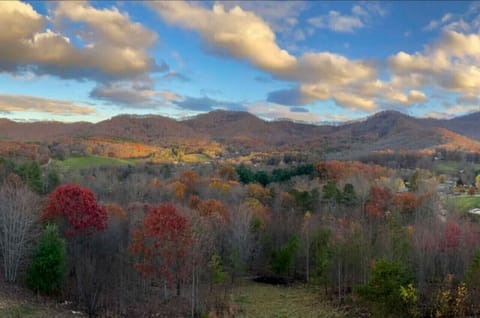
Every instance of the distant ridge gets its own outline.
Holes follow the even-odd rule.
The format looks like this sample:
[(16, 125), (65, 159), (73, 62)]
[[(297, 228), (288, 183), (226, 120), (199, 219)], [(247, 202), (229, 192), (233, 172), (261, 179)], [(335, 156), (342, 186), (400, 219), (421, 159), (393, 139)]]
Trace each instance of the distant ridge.
[(470, 114), (447, 120), (427, 118), (416, 118), (397, 111), (382, 111), (362, 119), (335, 125), (318, 125), (311, 123), (301, 123), (288, 120), (266, 121), (250, 113), (237, 111), (216, 110), (185, 119), (179, 120), (159, 115), (136, 115), (122, 114), (94, 124), (85, 122), (68, 123), (56, 122), (16, 122), (0, 117), (0, 139), (24, 142), (28, 141), (49, 142), (63, 138), (76, 138), (95, 137), (121, 139), (152, 145), (167, 146), (179, 144), (195, 144), (216, 141), (222, 144), (260, 150), (273, 149), (333, 149), (355, 151), (374, 151), (386, 149), (397, 150), (414, 150), (431, 149), (445, 145), (462, 149), (480, 149), (480, 112)]

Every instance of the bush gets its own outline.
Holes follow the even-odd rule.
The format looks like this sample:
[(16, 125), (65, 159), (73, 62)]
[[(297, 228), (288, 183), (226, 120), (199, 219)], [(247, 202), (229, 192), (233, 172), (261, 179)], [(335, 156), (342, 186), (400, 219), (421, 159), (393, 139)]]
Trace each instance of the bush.
[(405, 291), (413, 290), (413, 285), (411, 285), (411, 276), (405, 268), (398, 262), (384, 260), (380, 260), (376, 262), (369, 281), (366, 285), (357, 288), (358, 294), (365, 300), (371, 302), (374, 316), (383, 317), (410, 317), (413, 309), (411, 304), (406, 304), (405, 299), (411, 300), (414, 297), (406, 294)]
[(27, 278), (26, 282), (28, 287), (37, 292), (49, 294), (59, 291), (61, 289), (66, 270), (66, 251), (65, 242), (59, 235), (57, 225), (47, 225), (35, 250), (29, 267), (27, 273)]

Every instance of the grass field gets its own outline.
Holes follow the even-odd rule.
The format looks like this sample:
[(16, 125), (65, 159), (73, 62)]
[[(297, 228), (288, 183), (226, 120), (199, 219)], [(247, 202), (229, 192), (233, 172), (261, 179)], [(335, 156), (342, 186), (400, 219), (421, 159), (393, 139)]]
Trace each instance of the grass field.
[(79, 318), (87, 316), (79, 312), (74, 312), (67, 306), (65, 304), (59, 303), (51, 299), (40, 296), (39, 297), (32, 292), (15, 285), (7, 284), (0, 280), (0, 317), (5, 318), (68, 318), (75, 317)]
[(347, 315), (329, 304), (323, 300), (321, 294), (315, 292), (302, 286), (296, 286), (288, 287), (249, 282), (246, 283), (236, 288), (234, 292), (234, 301), (238, 308), (240, 313), (236, 317), (243, 318), (329, 318), (346, 317)]
[(462, 212), (467, 212), (471, 209), (478, 208), (480, 208), (480, 196), (469, 196), (467, 195), (463, 196), (464, 195), (460, 196), (452, 197), (448, 198), (447, 203), (449, 207)]
[(74, 314), (70, 311), (64, 310), (60, 310), (48, 305), (43, 305), (37, 304), (31, 303), (33, 304), (12, 304), (3, 308), (0, 308), (0, 317), (7, 318), (53, 318), (60, 317), (64, 318), (69, 317), (85, 317), (84, 315)]
[[(433, 165), (433, 170), (439, 173), (445, 174), (449, 174), (458, 172), (458, 170), (465, 169), (466, 167), (459, 162), (453, 161), (448, 161), (438, 160), (440, 161), (436, 161)], [(474, 166), (476, 170), (480, 169), (480, 164), (475, 164)]]
[(128, 160), (97, 156), (86, 156), (82, 157), (71, 157), (65, 160), (61, 161), (55, 161), (55, 163), (59, 165), (60, 169), (68, 170), (73, 169), (78, 169), (94, 167), (99, 166), (110, 165), (108, 166), (117, 165), (122, 165), (135, 164), (136, 161), (133, 158)]
[(205, 162), (210, 160), (211, 159), (207, 156), (203, 154), (185, 154), (183, 158), (183, 162), (188, 163), (200, 163)]

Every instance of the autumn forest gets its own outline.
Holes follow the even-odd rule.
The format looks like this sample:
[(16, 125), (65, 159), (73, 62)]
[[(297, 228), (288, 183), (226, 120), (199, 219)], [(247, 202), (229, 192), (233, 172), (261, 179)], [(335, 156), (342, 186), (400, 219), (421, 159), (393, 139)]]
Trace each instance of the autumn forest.
[[(478, 212), (480, 180), (479, 152), (442, 147), (412, 152), (401, 151), (363, 152), (356, 161), (347, 157), (351, 149), (342, 152), (337, 159), (326, 159), (334, 153), (327, 145), (307, 151), (292, 146), (289, 152), (280, 145), (267, 151), (259, 151), (257, 145), (212, 140), (200, 148), (170, 140), (171, 145), (116, 139), (106, 136), (86, 137), (28, 142), (19, 133), (17, 141), (8, 141), (17, 148), (5, 148), (0, 162), (1, 231), (0, 242), (4, 281), (22, 286), (50, 305), (66, 300), (68, 307), (54, 310), (77, 311), (91, 317), (240, 317), (254, 315), (247, 297), (258, 286), (307, 294), (313, 298), (316, 307), (306, 316), (315, 317), (324, 309), (334, 317), (375, 316), (380, 317), (465, 317), (479, 314), (480, 244)], [(401, 125), (405, 117), (387, 112), (358, 125), (368, 126), (380, 116)], [(133, 119), (135, 125), (148, 125), (148, 120)], [(232, 114), (231, 122), (234, 127), (239, 115)]]

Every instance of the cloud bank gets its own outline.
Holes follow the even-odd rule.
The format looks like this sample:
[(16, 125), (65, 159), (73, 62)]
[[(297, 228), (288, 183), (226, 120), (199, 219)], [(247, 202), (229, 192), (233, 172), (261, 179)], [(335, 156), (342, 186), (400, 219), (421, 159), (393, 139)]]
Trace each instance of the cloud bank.
[[(408, 90), (402, 85), (379, 81), (377, 65), (371, 61), (363, 60), (351, 60), (344, 56), (330, 52), (309, 52), (297, 57), (281, 47), (277, 42), (274, 31), (266, 21), (252, 11), (247, 11), (238, 6), (227, 9), (220, 3), (215, 4), (211, 9), (205, 8), (198, 4), (183, 2), (155, 2), (150, 4), (165, 22), (197, 32), (206, 44), (212, 48), (227, 54), (234, 58), (246, 61), (277, 79), (297, 83), (294, 87), (268, 93), (267, 100), (274, 103), (292, 106), (300, 106), (319, 101), (333, 100), (338, 106), (351, 110), (359, 110), (367, 112), (375, 111), (378, 107), (378, 103), (397, 102), (405, 106), (410, 106), (427, 100), (426, 95), (418, 90)], [(377, 7), (369, 7), (353, 6), (351, 17), (342, 16), (337, 12), (329, 12), (330, 21), (326, 24), (338, 31), (350, 32), (355, 28), (363, 27), (372, 14), (385, 14)], [(323, 20), (315, 19), (309, 22), (319, 28), (323, 26)]]
[(78, 115), (90, 115), (95, 113), (96, 109), (93, 107), (77, 105), (77, 104), (71, 101), (59, 100), (28, 96), (20, 95), (0, 94), (0, 112), (8, 113), (13, 112), (17, 112), (36, 111), (65, 116)]

